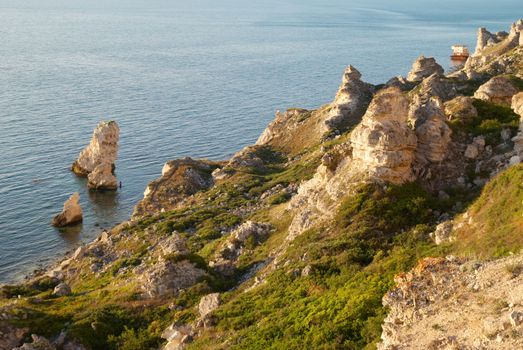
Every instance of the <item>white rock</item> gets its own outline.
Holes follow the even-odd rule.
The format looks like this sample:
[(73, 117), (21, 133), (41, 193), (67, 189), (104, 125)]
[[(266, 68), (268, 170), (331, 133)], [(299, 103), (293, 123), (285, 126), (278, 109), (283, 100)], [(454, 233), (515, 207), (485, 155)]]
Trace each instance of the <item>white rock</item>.
[(83, 213), (81, 208), (79, 204), (79, 200), (80, 196), (76, 191), (64, 204), (62, 212), (53, 218), (52, 223), (54, 226), (61, 227), (81, 222), (83, 219)]
[(509, 164), (512, 165), (518, 164), (521, 163), (521, 158), (517, 155), (515, 155), (510, 158)]
[(116, 190), (118, 186), (116, 178), (112, 172), (112, 165), (108, 163), (103, 163), (96, 166), (94, 170), (88, 175), (88, 188), (96, 190)]
[(119, 133), (119, 127), (115, 121), (110, 121), (106, 122), (100, 122), (94, 131), (89, 145), (85, 149), (81, 151), (78, 158), (72, 165), (72, 171), (79, 175), (85, 176), (94, 171), (97, 166), (104, 163), (108, 163), (113, 167), (117, 157)]
[(53, 295), (58, 296), (66, 296), (71, 294), (71, 289), (67, 284), (62, 282), (55, 287), (53, 291)]
[(203, 318), (207, 317), (210, 314), (216, 309), (218, 308), (221, 303), (220, 294), (218, 293), (212, 293), (202, 297), (199, 303), (199, 309), (200, 317)]

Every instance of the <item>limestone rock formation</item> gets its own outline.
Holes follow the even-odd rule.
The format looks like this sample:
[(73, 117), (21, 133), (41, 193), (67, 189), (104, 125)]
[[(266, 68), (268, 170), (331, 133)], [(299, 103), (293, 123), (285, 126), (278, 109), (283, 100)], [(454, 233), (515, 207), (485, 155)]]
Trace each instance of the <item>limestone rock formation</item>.
[(396, 287), (384, 296), (383, 303), (390, 311), (383, 324), (382, 341), (378, 346), (378, 350), (406, 349), (523, 349), (523, 338), (517, 335), (523, 330), (519, 315), (523, 310), (523, 274), (509, 273), (513, 266), (523, 266), (523, 255), (518, 255), (489, 262), (465, 261), (453, 257), (441, 258), (425, 258), (410, 272), (401, 274), (395, 277)]
[(10, 325), (0, 321), (0, 349), (13, 349), (20, 345), (25, 335), (28, 331), (28, 329), (23, 328), (16, 328)]
[(427, 58), (422, 55), (415, 61), (410, 72), (407, 77), (407, 80), (411, 82), (421, 82), (423, 79), (432, 75), (435, 73), (440, 74), (440, 75), (444, 73), (444, 69), (437, 63), (435, 59), (431, 57)]
[(231, 232), (231, 233), (226, 241), (217, 251), (215, 255), (215, 259), (210, 262), (209, 265), (219, 272), (225, 275), (230, 275), (234, 273), (236, 261), (242, 253), (248, 239), (252, 239), (254, 243), (266, 238), (272, 229), (271, 224), (247, 221)]
[(188, 325), (180, 326), (175, 325), (177, 324), (172, 324), (166, 329), (165, 329), (161, 336), (162, 338), (167, 340), (167, 344), (161, 348), (164, 350), (181, 350), (185, 348), (186, 344), (192, 340), (193, 331), (192, 326)]
[(351, 135), (352, 154), (353, 162), (351, 166), (355, 169), (367, 174), (371, 178), (394, 183), (401, 183), (413, 180), (412, 165), (417, 142), (416, 134), (407, 126), (408, 110), (408, 101), (398, 88), (390, 88), (380, 92), (375, 96), (361, 122), (353, 131)]
[(451, 139), (451, 130), (446, 123), (446, 119), (443, 111), (441, 107), (441, 101), (436, 98), (431, 98), (427, 101), (422, 101), (421, 98), (416, 98), (409, 108), (409, 120), (414, 127), (417, 138), (416, 157), (417, 164), (422, 166), (428, 162), (440, 162), (445, 158)]
[(212, 293), (202, 297), (202, 298), (199, 303), (198, 307), (200, 316), (202, 319), (207, 317), (209, 315), (216, 309), (218, 308), (221, 303), (220, 293)]
[(24, 343), (22, 346), (11, 349), (13, 350), (56, 350), (57, 348), (54, 344), (44, 337), (39, 336), (34, 334), (31, 335), (32, 339), (32, 343)]
[(75, 224), (81, 222), (83, 219), (83, 213), (79, 203), (80, 196), (76, 191), (64, 204), (62, 212), (54, 217), (52, 221), (52, 225), (57, 227), (61, 227)]
[(213, 162), (202, 160), (194, 160), (190, 158), (184, 158), (167, 162), (162, 169), (162, 176), (156, 180), (149, 183), (144, 193), (144, 199), (139, 202), (134, 208), (133, 217), (139, 217), (145, 215), (151, 215), (166, 210), (171, 210), (175, 208), (186, 198), (200, 191), (210, 188), (213, 184), (213, 180), (211, 174), (215, 167)]
[(104, 163), (97, 165), (94, 169), (88, 176), (88, 188), (96, 190), (116, 190), (118, 186), (117, 180), (113, 173), (113, 167), (111, 164), (104, 162)]
[(503, 76), (496, 76), (484, 84), (480, 86), (474, 95), (475, 98), (491, 102), (497, 104), (505, 105), (510, 106), (512, 101), (512, 97), (518, 92), (518, 90), (509, 79)]
[(182, 260), (177, 262), (173, 262), (169, 260), (162, 260), (157, 263), (146, 270), (141, 278), (141, 283), (144, 297), (149, 298), (153, 298), (167, 296), (173, 296), (181, 290), (189, 287), (195, 284), (199, 279), (205, 275), (205, 271), (196, 267), (187, 260)]
[(491, 33), (487, 29), (482, 27), (478, 29), (477, 38), (476, 49), (474, 54), (477, 55), (481, 54), (484, 49), (489, 46), (493, 46), (493, 45), (498, 43), (508, 37), (508, 33), (504, 32)]
[(469, 97), (465, 96), (459, 96), (449, 101), (444, 104), (445, 112), (448, 120), (458, 120), (465, 124), (478, 116), (478, 112), (473, 103), (473, 99)]
[(516, 113), (519, 115), (521, 120), (523, 121), (523, 92), (519, 92), (513, 96), (511, 103), (511, 107), (514, 111)]
[(446, 242), (450, 242), (454, 240), (454, 237), (451, 236), (453, 225), (452, 221), (445, 221), (437, 225), (435, 231), (431, 233), (431, 237), (437, 245), (439, 245)]
[(213, 171), (212, 176), (215, 181), (221, 180), (235, 173), (236, 171), (241, 170), (249, 169), (253, 170), (262, 171), (266, 169), (264, 160), (260, 157), (259, 153), (264, 151), (262, 150), (267, 146), (247, 146), (240, 151), (234, 154), (233, 156), (224, 166)]
[(361, 81), (361, 73), (356, 69), (350, 65), (345, 71), (341, 85), (332, 104), (332, 108), (329, 113), (324, 122), (326, 128), (325, 132), (329, 132), (333, 130), (345, 130), (349, 125), (353, 125), (359, 122), (370, 102), (372, 98), (373, 86)]
[(83, 150), (80, 153), (77, 160), (72, 164), (72, 171), (81, 176), (86, 176), (95, 170), (96, 167), (101, 164), (106, 163), (110, 164), (113, 168), (117, 157), (119, 134), (119, 127), (115, 121), (101, 121), (94, 131), (89, 145)]
[(58, 296), (66, 296), (71, 294), (71, 288), (67, 284), (62, 282), (55, 287), (53, 291), (53, 295)]

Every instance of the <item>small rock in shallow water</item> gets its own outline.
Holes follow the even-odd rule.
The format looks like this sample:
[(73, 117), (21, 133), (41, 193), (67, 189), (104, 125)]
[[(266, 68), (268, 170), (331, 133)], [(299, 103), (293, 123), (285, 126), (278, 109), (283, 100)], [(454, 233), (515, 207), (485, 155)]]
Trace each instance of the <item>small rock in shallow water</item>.
[(83, 213), (81, 208), (78, 202), (80, 197), (77, 191), (64, 203), (64, 206), (62, 212), (54, 217), (52, 221), (52, 225), (58, 227), (62, 227), (82, 222), (83, 218)]

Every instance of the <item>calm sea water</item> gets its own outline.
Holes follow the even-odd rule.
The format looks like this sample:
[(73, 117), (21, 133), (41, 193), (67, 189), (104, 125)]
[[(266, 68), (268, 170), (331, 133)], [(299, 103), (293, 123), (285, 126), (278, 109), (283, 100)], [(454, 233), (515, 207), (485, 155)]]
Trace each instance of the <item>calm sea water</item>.
[[(448, 66), (449, 46), (454, 43), (474, 45), (476, 28), (481, 24), (497, 30), (507, 27), (521, 10), (520, 0), (497, 2), (489, 8), (477, 1), (424, 1), (383, 2), (317, 1), (122, 1), (92, 0), (46, 1), (0, 1), (0, 284), (19, 279), (38, 266), (51, 262), (82, 243), (94, 239), (101, 230), (127, 219), (149, 181), (160, 175), (162, 164), (169, 159), (186, 156), (222, 159), (255, 140), (273, 116), (274, 110), (295, 107), (313, 108), (331, 101), (339, 84), (344, 67), (349, 63), (355, 65), (369, 82), (378, 83), (398, 74), (406, 74), (413, 60), (421, 53), (434, 56)], [(78, 153), (89, 141), (93, 128), (103, 119), (115, 119), (122, 129), (117, 174), (124, 188), (113, 194), (88, 193), (84, 180), (74, 176), (68, 169)], [(85, 216), (83, 226), (61, 232), (49, 225), (52, 216), (61, 210), (64, 200), (76, 190), (80, 193)]]

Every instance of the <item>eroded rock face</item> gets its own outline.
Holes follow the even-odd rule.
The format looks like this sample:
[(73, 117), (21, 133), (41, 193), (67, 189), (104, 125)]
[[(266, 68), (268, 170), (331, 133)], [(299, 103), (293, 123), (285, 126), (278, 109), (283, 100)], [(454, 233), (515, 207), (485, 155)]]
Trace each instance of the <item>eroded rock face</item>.
[(473, 99), (469, 97), (465, 96), (459, 96), (449, 101), (444, 104), (445, 112), (448, 120), (458, 120), (464, 123), (466, 123), (472, 120), (478, 116), (477, 110), (473, 104)]
[(7, 324), (0, 322), (0, 349), (13, 349), (20, 345), (25, 335), (28, 331), (27, 329), (16, 328)]
[(436, 98), (431, 98), (427, 101), (423, 101), (418, 98), (411, 104), (409, 111), (409, 119), (414, 127), (417, 138), (417, 144), (415, 156), (418, 165), (423, 165), (429, 162), (440, 162), (445, 158), (451, 139), (451, 130), (446, 123), (446, 119), (441, 106), (441, 102)]
[(329, 132), (333, 130), (345, 130), (349, 125), (353, 125), (360, 121), (372, 98), (373, 86), (361, 81), (361, 73), (351, 65), (345, 71), (341, 85), (332, 104), (332, 108), (324, 122), (326, 128), (325, 132)]
[(71, 294), (71, 288), (67, 284), (62, 282), (55, 287), (53, 291), (53, 295), (58, 296), (66, 296)]
[(383, 304), (391, 309), (383, 324), (382, 341), (378, 346), (378, 350), (406, 349), (518, 349), (523, 347), (523, 340), (518, 336), (514, 337), (509, 335), (521, 332), (520, 314), (523, 310), (523, 273), (515, 276), (507, 270), (509, 266), (517, 266), (523, 262), (523, 256), (519, 255), (488, 262), (465, 261), (454, 257), (440, 258), (426, 258), (420, 261), (414, 269), (407, 273), (402, 273), (395, 277), (396, 287), (383, 297)]
[(508, 33), (504, 32), (491, 33), (487, 29), (482, 27), (478, 29), (477, 38), (476, 49), (474, 55), (478, 55), (481, 54), (483, 50), (489, 46), (492, 46), (500, 42), (508, 37)]
[(57, 350), (56, 346), (47, 339), (44, 337), (39, 336), (34, 334), (31, 335), (32, 339), (32, 343), (25, 343), (21, 346), (16, 348), (13, 348), (13, 350)]
[(408, 112), (408, 101), (398, 88), (389, 88), (378, 93), (374, 98), (361, 122), (353, 131), (351, 135), (352, 154), (353, 162), (351, 166), (372, 178), (394, 183), (402, 183), (413, 180), (412, 165), (417, 142), (416, 134), (407, 126)]
[(204, 160), (194, 160), (190, 158), (185, 158), (167, 162), (163, 167), (162, 174), (160, 178), (149, 183), (144, 193), (144, 199), (137, 204), (134, 209), (133, 217), (139, 217), (145, 215), (151, 215), (166, 210), (173, 210), (186, 198), (198, 192), (209, 188), (213, 185), (212, 172), (214, 168), (212, 163)]
[(104, 121), (98, 124), (94, 131), (89, 145), (83, 150), (80, 153), (77, 160), (72, 164), (72, 171), (81, 176), (86, 176), (95, 170), (96, 166), (106, 163), (110, 164), (113, 168), (117, 157), (119, 134), (119, 127), (115, 121), (104, 122)]
[(79, 203), (80, 196), (76, 191), (64, 204), (62, 212), (54, 217), (52, 221), (52, 225), (58, 227), (62, 227), (82, 222), (83, 218), (83, 213)]
[(519, 92), (513, 96), (511, 103), (511, 107), (514, 111), (516, 113), (520, 116), (523, 121), (523, 92)]
[(513, 97), (511, 106), (515, 113), (520, 114), (520, 122), (518, 134), (511, 139), (514, 143), (514, 150), (516, 154), (511, 162), (511, 163), (515, 164), (521, 162), (523, 159), (523, 92), (517, 94)]
[(219, 272), (225, 275), (230, 275), (234, 273), (237, 260), (242, 253), (248, 239), (252, 239), (252, 243), (256, 243), (266, 238), (272, 230), (271, 224), (247, 221), (232, 232), (224, 244), (218, 249), (214, 260), (209, 263), (209, 265)]
[(117, 180), (113, 173), (113, 166), (108, 163), (103, 163), (96, 166), (92, 172), (88, 176), (88, 188), (95, 190), (116, 190), (118, 186)]
[(509, 79), (503, 76), (496, 76), (484, 84), (480, 86), (474, 95), (475, 98), (494, 103), (509, 106), (511, 105), (512, 99), (515, 94), (518, 93), (518, 90), (512, 83)]
[(410, 72), (407, 77), (407, 80), (411, 82), (419, 82), (435, 73), (441, 75), (444, 73), (444, 69), (437, 63), (435, 59), (431, 57), (427, 58), (422, 55), (415, 61)]
[(186, 260), (179, 261), (175, 263), (168, 260), (163, 260), (146, 270), (141, 279), (143, 293), (144, 297), (152, 298), (175, 295), (177, 293), (181, 290), (189, 287), (197, 283), (199, 279), (205, 275), (204, 271), (194, 266), (193, 264)]

